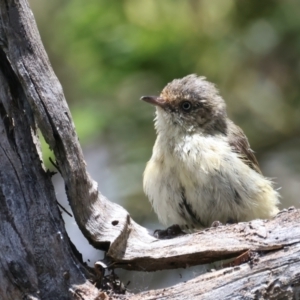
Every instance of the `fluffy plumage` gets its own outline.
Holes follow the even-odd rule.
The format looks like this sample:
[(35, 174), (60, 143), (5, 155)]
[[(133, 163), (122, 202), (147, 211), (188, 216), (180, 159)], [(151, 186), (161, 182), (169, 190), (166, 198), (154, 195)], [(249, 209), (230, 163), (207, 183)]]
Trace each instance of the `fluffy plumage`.
[(184, 228), (196, 228), (207, 227), (217, 220), (223, 223), (232, 222), (247, 221), (258, 218), (271, 218), (278, 213), (279, 194), (273, 189), (271, 182), (262, 175), (256, 159), (242, 130), (227, 118), (226, 105), (215, 86), (204, 78), (192, 74), (181, 79), (174, 80), (165, 87), (159, 97), (149, 96), (140, 98), (156, 106), (155, 126), (157, 133), (157, 137), (153, 150), (152, 156), (146, 167), (144, 174), (144, 190), (150, 201), (161, 223), (167, 226), (177, 224)]

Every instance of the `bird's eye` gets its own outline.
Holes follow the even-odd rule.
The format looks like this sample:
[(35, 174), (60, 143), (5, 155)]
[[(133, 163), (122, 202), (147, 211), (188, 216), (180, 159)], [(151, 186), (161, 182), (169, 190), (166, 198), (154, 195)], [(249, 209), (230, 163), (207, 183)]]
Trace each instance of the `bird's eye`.
[(192, 106), (190, 102), (188, 101), (184, 101), (181, 103), (181, 107), (184, 111), (189, 112), (191, 110)]

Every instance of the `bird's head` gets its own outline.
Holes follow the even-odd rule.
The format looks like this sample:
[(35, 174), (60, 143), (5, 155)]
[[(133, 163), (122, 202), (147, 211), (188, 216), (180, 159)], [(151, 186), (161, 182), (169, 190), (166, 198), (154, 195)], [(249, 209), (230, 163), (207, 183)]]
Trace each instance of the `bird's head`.
[(226, 115), (226, 105), (215, 86), (202, 77), (192, 74), (180, 79), (176, 79), (171, 82), (164, 88), (159, 96), (144, 96), (140, 99), (156, 106), (157, 110), (156, 126), (158, 131), (165, 130), (173, 128), (182, 132), (207, 132), (223, 129), (218, 127), (223, 126)]

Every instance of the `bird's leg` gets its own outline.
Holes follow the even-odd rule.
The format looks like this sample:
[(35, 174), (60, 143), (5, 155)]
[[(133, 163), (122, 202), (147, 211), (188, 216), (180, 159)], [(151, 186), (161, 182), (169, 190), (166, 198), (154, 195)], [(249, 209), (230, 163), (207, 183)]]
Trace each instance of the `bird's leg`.
[(175, 224), (176, 225), (173, 225), (164, 230), (159, 230), (159, 229), (154, 231), (154, 236), (159, 239), (171, 239), (186, 234), (186, 233), (182, 231), (179, 225)]

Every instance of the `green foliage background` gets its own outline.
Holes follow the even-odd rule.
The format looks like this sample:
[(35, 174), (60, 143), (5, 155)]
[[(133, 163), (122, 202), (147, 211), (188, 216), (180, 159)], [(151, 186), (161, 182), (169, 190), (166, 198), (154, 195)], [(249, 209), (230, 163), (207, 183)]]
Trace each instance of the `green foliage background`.
[[(149, 215), (150, 207), (142, 192), (142, 174), (146, 161), (150, 156), (155, 137), (153, 126), (153, 108), (139, 101), (140, 96), (147, 94), (158, 94), (165, 84), (173, 79), (193, 73), (205, 76), (219, 87), (227, 103), (229, 114), (234, 121), (244, 129), (261, 162), (270, 151), (287, 142), (296, 145), (293, 141), (298, 138), (300, 126), (300, 84), (299, 80), (300, 70), (299, 56), (300, 50), (300, 7), (298, 1), (288, 0), (283, 1), (197, 0), (155, 0), (147, 1), (133, 0), (115, 1), (93, 0), (86, 1), (80, 0), (30, 0), (45, 45), (54, 69), (62, 84), (83, 146), (92, 144), (98, 147), (108, 147), (110, 155), (109, 165), (118, 179), (116, 189), (127, 192), (119, 196), (129, 210), (141, 223)], [(292, 159), (286, 161), (290, 168), (299, 170), (299, 159), (297, 164)], [(279, 174), (266, 174), (275, 178)]]

